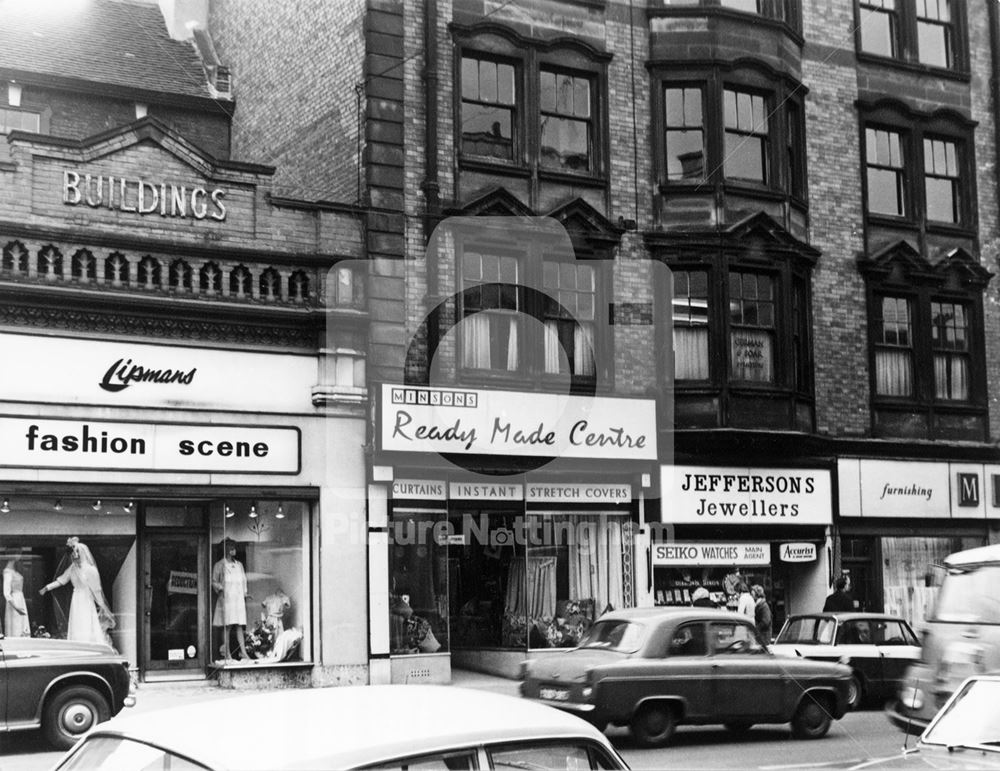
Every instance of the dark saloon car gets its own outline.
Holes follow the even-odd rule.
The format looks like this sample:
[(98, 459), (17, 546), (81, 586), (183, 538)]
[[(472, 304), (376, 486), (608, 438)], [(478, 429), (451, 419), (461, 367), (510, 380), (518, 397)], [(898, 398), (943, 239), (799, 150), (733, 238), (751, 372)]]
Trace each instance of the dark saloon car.
[(75, 642), (56, 639), (0, 636), (0, 732), (5, 732), (42, 728), (49, 742), (60, 749), (69, 749), (83, 733), (135, 703), (135, 683), (130, 673), (128, 661), (107, 645)]
[(848, 664), (854, 673), (848, 698), (848, 708), (855, 709), (867, 698), (884, 701), (895, 696), (909, 665), (920, 659), (920, 642), (906, 621), (896, 616), (882, 614), (845, 612), (795, 615), (788, 618), (771, 648), (772, 652), (781, 655), (796, 655), (816, 660), (837, 661)]
[(524, 663), (522, 696), (581, 715), (603, 730), (608, 724), (629, 726), (639, 745), (650, 747), (668, 744), (678, 723), (723, 725), (740, 733), (759, 723), (790, 723), (796, 738), (820, 738), (828, 733), (832, 720), (844, 716), (852, 671), (845, 665), (772, 655), (758, 637), (751, 620), (728, 611), (694, 608), (646, 608), (606, 613), (590, 628), (576, 649)]

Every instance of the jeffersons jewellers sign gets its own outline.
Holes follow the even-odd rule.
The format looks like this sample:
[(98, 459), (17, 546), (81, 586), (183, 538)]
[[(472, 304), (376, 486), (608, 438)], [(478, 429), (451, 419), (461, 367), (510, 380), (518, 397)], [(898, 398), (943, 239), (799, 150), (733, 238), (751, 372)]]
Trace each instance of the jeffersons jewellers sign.
[(227, 211), (224, 201), (226, 191), (221, 188), (208, 188), (198, 185), (182, 185), (131, 177), (118, 177), (111, 175), (82, 174), (66, 169), (63, 173), (63, 203), (70, 206), (86, 206), (90, 208), (164, 217), (222, 221), (226, 219)]

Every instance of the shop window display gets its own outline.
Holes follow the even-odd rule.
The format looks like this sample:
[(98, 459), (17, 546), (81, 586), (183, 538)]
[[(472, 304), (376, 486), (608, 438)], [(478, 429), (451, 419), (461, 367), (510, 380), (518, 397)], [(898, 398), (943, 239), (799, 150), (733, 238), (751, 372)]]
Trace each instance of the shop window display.
[(444, 513), (397, 510), (393, 514), (392, 541), (390, 557), (390, 652), (397, 655), (402, 654), (447, 652), (449, 648), (448, 565), (446, 542), (435, 533), (435, 523), (446, 521)]
[(301, 501), (226, 500), (212, 512), (211, 545), (211, 615), (214, 660), (217, 666), (239, 663), (269, 664), (308, 660), (309, 587), (306, 568), (309, 551), (309, 504)]

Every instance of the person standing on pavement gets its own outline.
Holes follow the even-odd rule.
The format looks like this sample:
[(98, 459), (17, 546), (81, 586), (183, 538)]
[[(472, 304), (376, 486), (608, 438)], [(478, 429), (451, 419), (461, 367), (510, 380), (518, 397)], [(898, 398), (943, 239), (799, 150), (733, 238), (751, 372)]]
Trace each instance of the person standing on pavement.
[(760, 585), (753, 585), (751, 592), (755, 601), (754, 616), (756, 629), (760, 638), (765, 645), (770, 645), (773, 635), (772, 620), (772, 612), (766, 600), (764, 588)]
[(737, 587), (738, 596), (737, 609), (737, 613), (753, 620), (755, 616), (755, 603), (753, 598), (746, 583), (741, 581)]
[(849, 612), (855, 610), (854, 601), (849, 591), (850, 585), (850, 581), (849, 577), (845, 575), (840, 575), (834, 583), (835, 591), (827, 597), (823, 608), (823, 612)]

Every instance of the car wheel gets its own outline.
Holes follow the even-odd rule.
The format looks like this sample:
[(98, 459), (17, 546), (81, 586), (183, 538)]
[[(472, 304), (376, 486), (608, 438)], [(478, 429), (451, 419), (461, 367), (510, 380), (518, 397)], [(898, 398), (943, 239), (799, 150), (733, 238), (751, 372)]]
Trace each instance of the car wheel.
[(819, 739), (827, 734), (832, 724), (832, 719), (824, 703), (818, 701), (807, 695), (802, 700), (791, 722), (793, 736), (802, 739)]
[(73, 686), (61, 690), (51, 696), (46, 703), (43, 718), (43, 728), (48, 741), (53, 745), (63, 750), (71, 748), (80, 736), (98, 723), (108, 720), (110, 716), (110, 708), (105, 698), (96, 690), (87, 686)]
[(745, 734), (752, 728), (754, 724), (749, 722), (729, 722), (724, 724), (725, 728), (732, 733), (739, 735)]
[(631, 727), (633, 735), (640, 746), (648, 748), (665, 746), (673, 736), (677, 722), (675, 712), (668, 704), (648, 704), (641, 707), (632, 720)]
[(846, 705), (849, 710), (854, 710), (860, 707), (863, 697), (863, 687), (856, 673), (851, 678), (848, 687), (846, 701)]

